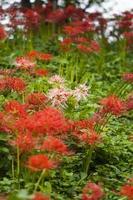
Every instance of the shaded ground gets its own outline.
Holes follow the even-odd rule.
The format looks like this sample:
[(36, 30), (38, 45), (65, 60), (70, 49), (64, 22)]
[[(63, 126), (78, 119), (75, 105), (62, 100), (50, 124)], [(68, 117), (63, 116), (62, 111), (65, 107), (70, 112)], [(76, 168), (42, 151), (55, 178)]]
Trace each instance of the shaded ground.
[(3, 194), (0, 194), (0, 200), (7, 200), (7, 195)]

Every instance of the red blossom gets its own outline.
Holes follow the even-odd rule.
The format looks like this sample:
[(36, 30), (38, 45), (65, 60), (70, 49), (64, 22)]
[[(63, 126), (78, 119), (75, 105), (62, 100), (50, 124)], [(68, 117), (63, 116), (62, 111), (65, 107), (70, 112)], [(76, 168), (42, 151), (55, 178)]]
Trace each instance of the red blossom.
[(92, 51), (92, 49), (91, 48), (86, 46), (87, 45), (80, 44), (78, 45), (77, 46), (77, 50), (78, 48), (81, 52), (86, 53), (91, 53)]
[(27, 115), (27, 117), (18, 119), (15, 125), (16, 129), (20, 131), (21, 132), (25, 131), (25, 130), (29, 131), (38, 135), (42, 134), (47, 135), (56, 135), (64, 133), (66, 133), (68, 129), (68, 125), (66, 120), (61, 112), (53, 108), (49, 107), (37, 112), (31, 115)]
[(98, 185), (94, 183), (90, 182), (89, 181), (85, 187), (84, 187), (82, 196), (82, 200), (100, 200), (103, 196), (104, 194), (102, 188)]
[(48, 61), (52, 60), (53, 56), (52, 55), (47, 53), (48, 54), (44, 53), (39, 53), (37, 58), (40, 60), (44, 61)]
[(37, 92), (33, 93), (32, 93), (27, 96), (26, 100), (28, 104), (34, 105), (38, 105), (38, 106), (43, 104), (47, 101), (47, 97), (42, 93)]
[(72, 36), (76, 36), (85, 32), (83, 30), (82, 28), (77, 26), (78, 27), (75, 27), (71, 25), (68, 25), (64, 26), (64, 32), (69, 35)]
[(111, 96), (109, 96), (101, 100), (101, 105), (103, 105), (104, 112), (107, 113), (112, 113), (114, 115), (119, 115), (123, 112), (124, 108), (124, 104), (117, 96), (113, 95)]
[(0, 26), (0, 40), (3, 40), (7, 38), (7, 34), (3, 26)]
[(40, 22), (41, 18), (39, 14), (39, 13), (32, 9), (30, 9), (26, 10), (26, 12), (24, 14), (26, 21), (26, 26), (27, 28), (38, 27), (38, 26)]
[(128, 199), (129, 200), (133, 200), (133, 185), (125, 185), (121, 187), (120, 193), (122, 196), (126, 196)]
[(34, 196), (32, 200), (50, 200), (50, 198), (46, 196), (39, 192), (37, 192)]
[(50, 137), (47, 137), (45, 141), (44, 141), (42, 146), (41, 149), (51, 152), (55, 152), (61, 154), (68, 154), (68, 150), (67, 147), (61, 139), (56, 138), (52, 136), (48, 136)]
[(28, 132), (24, 133), (19, 133), (16, 139), (12, 140), (10, 143), (10, 144), (19, 148), (21, 152), (26, 152), (30, 151), (35, 147), (35, 143), (33, 139), (32, 134)]
[(34, 71), (33, 72), (34, 75), (42, 77), (43, 76), (47, 76), (48, 74), (48, 70), (44, 69), (37, 69)]
[(129, 96), (127, 100), (124, 102), (126, 112), (127, 111), (129, 111), (133, 109), (133, 96), (131, 96), (133, 95)]
[(65, 21), (66, 17), (66, 16), (63, 9), (56, 9), (56, 10), (48, 14), (47, 18), (46, 19), (47, 22), (54, 23), (63, 23)]
[(18, 116), (21, 117), (19, 116), (24, 117), (26, 114), (25, 105), (20, 104), (19, 102), (15, 100), (11, 100), (11, 101), (6, 102), (4, 106), (4, 108), (6, 112), (11, 113), (16, 116)]
[(72, 39), (70, 38), (64, 38), (66, 39), (62, 39), (64, 40), (60, 42), (60, 45), (63, 50), (69, 50), (72, 43)]
[(30, 156), (27, 162), (27, 164), (28, 168), (34, 171), (38, 171), (46, 169), (51, 169), (55, 167), (55, 165), (53, 161), (48, 159), (49, 158), (45, 155), (41, 154), (36, 154), (38, 155), (34, 155)]
[(23, 79), (15, 77), (10, 77), (6, 79), (8, 86), (8, 88), (18, 92), (20, 92), (24, 91), (24, 90), (26, 86), (26, 85)]
[(81, 134), (79, 137), (80, 139), (81, 140), (87, 144), (92, 145), (94, 145), (100, 141), (101, 139), (100, 135), (98, 134), (94, 131), (91, 131), (87, 133), (86, 132)]
[(36, 59), (44, 61), (48, 61), (52, 60), (53, 57), (52, 54), (48, 53), (44, 53), (37, 51), (33, 50), (27, 53), (27, 57), (30, 59)]
[(122, 75), (122, 79), (127, 82), (132, 83), (133, 83), (133, 73), (125, 73)]

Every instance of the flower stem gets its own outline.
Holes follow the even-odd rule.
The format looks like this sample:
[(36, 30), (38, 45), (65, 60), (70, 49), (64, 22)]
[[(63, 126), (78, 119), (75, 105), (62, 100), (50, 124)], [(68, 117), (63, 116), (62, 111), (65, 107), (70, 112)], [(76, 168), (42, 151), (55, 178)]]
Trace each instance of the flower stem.
[(17, 147), (17, 174), (18, 184), (18, 188), (20, 188), (20, 184), (19, 180), (20, 176), (19, 178), (20, 174), (20, 156), (19, 147)]
[(38, 180), (35, 185), (34, 192), (36, 192), (39, 186), (40, 182), (42, 179), (46, 171), (46, 169), (44, 169), (40, 175)]
[(85, 177), (87, 177), (89, 168), (90, 166), (92, 155), (94, 148), (94, 146), (90, 146), (92, 147), (88, 150), (87, 151), (84, 163), (83, 170), (83, 171), (85, 175)]

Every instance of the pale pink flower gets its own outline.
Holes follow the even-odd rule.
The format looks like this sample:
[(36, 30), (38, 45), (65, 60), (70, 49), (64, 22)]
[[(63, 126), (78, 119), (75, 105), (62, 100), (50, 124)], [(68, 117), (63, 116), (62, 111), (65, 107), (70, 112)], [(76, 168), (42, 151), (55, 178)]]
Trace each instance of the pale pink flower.
[(53, 76), (49, 79), (49, 83), (54, 84), (64, 84), (65, 80), (61, 77), (59, 75), (55, 75)]
[(17, 57), (15, 63), (16, 67), (22, 69), (27, 69), (25, 70), (30, 69), (31, 69), (35, 67), (36, 63), (25, 57)]
[(50, 100), (52, 104), (52, 106), (56, 106), (59, 107), (57, 106), (61, 107), (59, 106), (65, 107), (68, 105), (66, 104), (68, 99), (71, 95), (71, 91), (68, 90), (64, 88), (56, 88), (49, 90), (49, 91), (48, 95), (47, 95)]
[(73, 92), (72, 96), (74, 96), (75, 97), (77, 101), (86, 100), (88, 96), (88, 92), (89, 88), (84, 84), (81, 84), (74, 89), (76, 90), (73, 90)]

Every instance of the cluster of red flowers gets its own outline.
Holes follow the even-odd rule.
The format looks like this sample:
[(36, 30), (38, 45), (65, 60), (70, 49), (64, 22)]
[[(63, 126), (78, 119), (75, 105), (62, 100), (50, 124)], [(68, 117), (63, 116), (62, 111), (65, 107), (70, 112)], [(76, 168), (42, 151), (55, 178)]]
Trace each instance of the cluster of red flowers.
[(99, 42), (93, 41), (95, 40), (90, 40), (84, 37), (77, 36), (75, 37), (70, 37), (64, 38), (63, 42), (62, 40), (60, 44), (61, 48), (62, 49), (66, 51), (70, 50), (71, 47), (76, 47), (76, 50), (77, 48), (80, 52), (85, 53), (89, 53), (98, 52), (100, 51), (100, 47), (98, 43)]
[(128, 200), (132, 200), (133, 198), (133, 178), (131, 178), (126, 185), (122, 186), (120, 191), (120, 195), (127, 197)]
[(57, 166), (57, 162), (53, 160), (49, 159), (48, 155), (54, 152), (54, 157), (59, 156), (71, 154), (70, 153), (67, 146), (64, 142), (63, 139), (59, 139), (59, 137), (64, 137), (63, 135), (68, 132), (69, 127), (67, 121), (61, 112), (51, 107), (47, 107), (40, 111), (36, 111), (33, 113), (29, 113), (29, 104), (35, 106), (39, 106), (47, 100), (46, 96), (40, 93), (33, 93), (28, 96), (26, 104), (21, 104), (17, 101), (13, 100), (6, 102), (3, 107), (4, 111), (0, 113), (0, 130), (5, 132), (10, 133), (11, 139), (9, 142), (13, 147), (19, 148), (21, 154), (22, 153), (30, 152), (34, 149), (38, 149), (44, 153), (45, 151), (46, 155), (41, 153), (39, 154), (29, 156), (26, 166), (30, 169), (36, 171), (46, 169), (51, 169)]
[(133, 95), (130, 95), (124, 103), (125, 103), (125, 110), (128, 111), (133, 110)]
[(104, 194), (102, 188), (98, 185), (94, 183), (90, 182), (88, 182), (85, 187), (84, 187), (82, 196), (82, 200), (100, 200), (103, 196)]
[(46, 95), (42, 94), (44, 93), (35, 92), (30, 94), (26, 97), (26, 103), (27, 101), (28, 105), (35, 106), (39, 106), (40, 108), (40, 106), (45, 104), (46, 103), (48, 98), (47, 99)]
[(133, 20), (132, 22), (133, 18), (133, 14), (131, 12), (125, 11), (127, 12), (124, 12), (119, 22), (118, 21), (120, 29), (124, 31), (125, 33), (125, 31), (129, 31), (132, 30), (133, 26)]
[(7, 38), (7, 33), (2, 25), (1, 27), (0, 25), (0, 40), (3, 40)]
[(133, 83), (133, 73), (124, 73), (122, 76), (123, 80), (130, 83)]
[(95, 123), (94, 121), (90, 119), (91, 120), (84, 120), (72, 122), (71, 126), (71, 130), (74, 136), (86, 144), (90, 145), (94, 145), (98, 143), (99, 141), (100, 143), (101, 138), (99, 134), (95, 132), (94, 127)]
[(47, 69), (39, 68), (36, 67), (36, 61), (39, 60), (47, 62), (52, 60), (53, 56), (51, 54), (39, 52), (34, 50), (29, 52), (28, 52), (26, 56), (22, 57), (17, 57), (15, 63), (14, 63), (16, 67), (16, 69), (19, 69), (24, 70), (30, 74), (30, 75), (37, 76), (46, 76), (48, 74), (48, 70)]
[(120, 115), (124, 110), (124, 105), (123, 101), (120, 100), (117, 96), (113, 95), (108, 97), (107, 97), (101, 100), (101, 105), (103, 105), (103, 112), (106, 113), (110, 113), (117, 116), (118, 115)]
[(62, 140), (52, 136), (48, 136), (43, 143), (41, 149), (44, 150), (48, 151), (49, 152), (53, 152), (61, 154), (68, 154), (68, 150), (67, 145), (66, 146)]
[(28, 168), (29, 168), (34, 171), (38, 171), (46, 169), (51, 169), (55, 167), (56, 166), (54, 162), (53, 161), (53, 160), (48, 159), (48, 157), (46, 155), (42, 154), (36, 154), (38, 155), (34, 155), (30, 156), (27, 162), (27, 164)]
[(0, 80), (0, 91), (7, 90), (5, 89), (9, 90), (13, 90), (19, 92), (21, 92), (25, 90), (26, 86), (26, 84), (24, 80), (20, 78), (16, 77), (7, 77)]
[(39, 192), (37, 192), (34, 196), (32, 200), (49, 200), (51, 199), (47, 196), (46, 196)]
[(27, 57), (31, 59), (36, 59), (44, 61), (51, 61), (53, 57), (52, 55), (47, 53), (43, 53), (38, 51), (33, 50), (33, 51), (28, 52)]
[[(19, 8), (14, 5), (6, 9), (3, 9), (1, 14), (4, 19), (5, 14), (6, 15), (8, 15), (10, 20), (8, 26), (13, 28), (16, 29), (18, 25), (19, 26), (24, 26), (26, 30), (28, 30), (32, 28), (36, 28), (39, 27), (40, 24), (45, 22), (48, 23), (58, 23), (62, 24), (68, 19), (77, 20), (82, 19), (85, 15), (84, 11), (82, 9), (78, 8), (77, 9), (74, 5), (70, 5), (63, 9), (59, 8), (55, 10), (53, 8), (53, 4), (49, 1), (48, 3), (42, 6), (35, 6), (29, 9), (28, 7), (27, 9)], [(21, 18), (19, 17), (20, 15), (21, 17)]]

